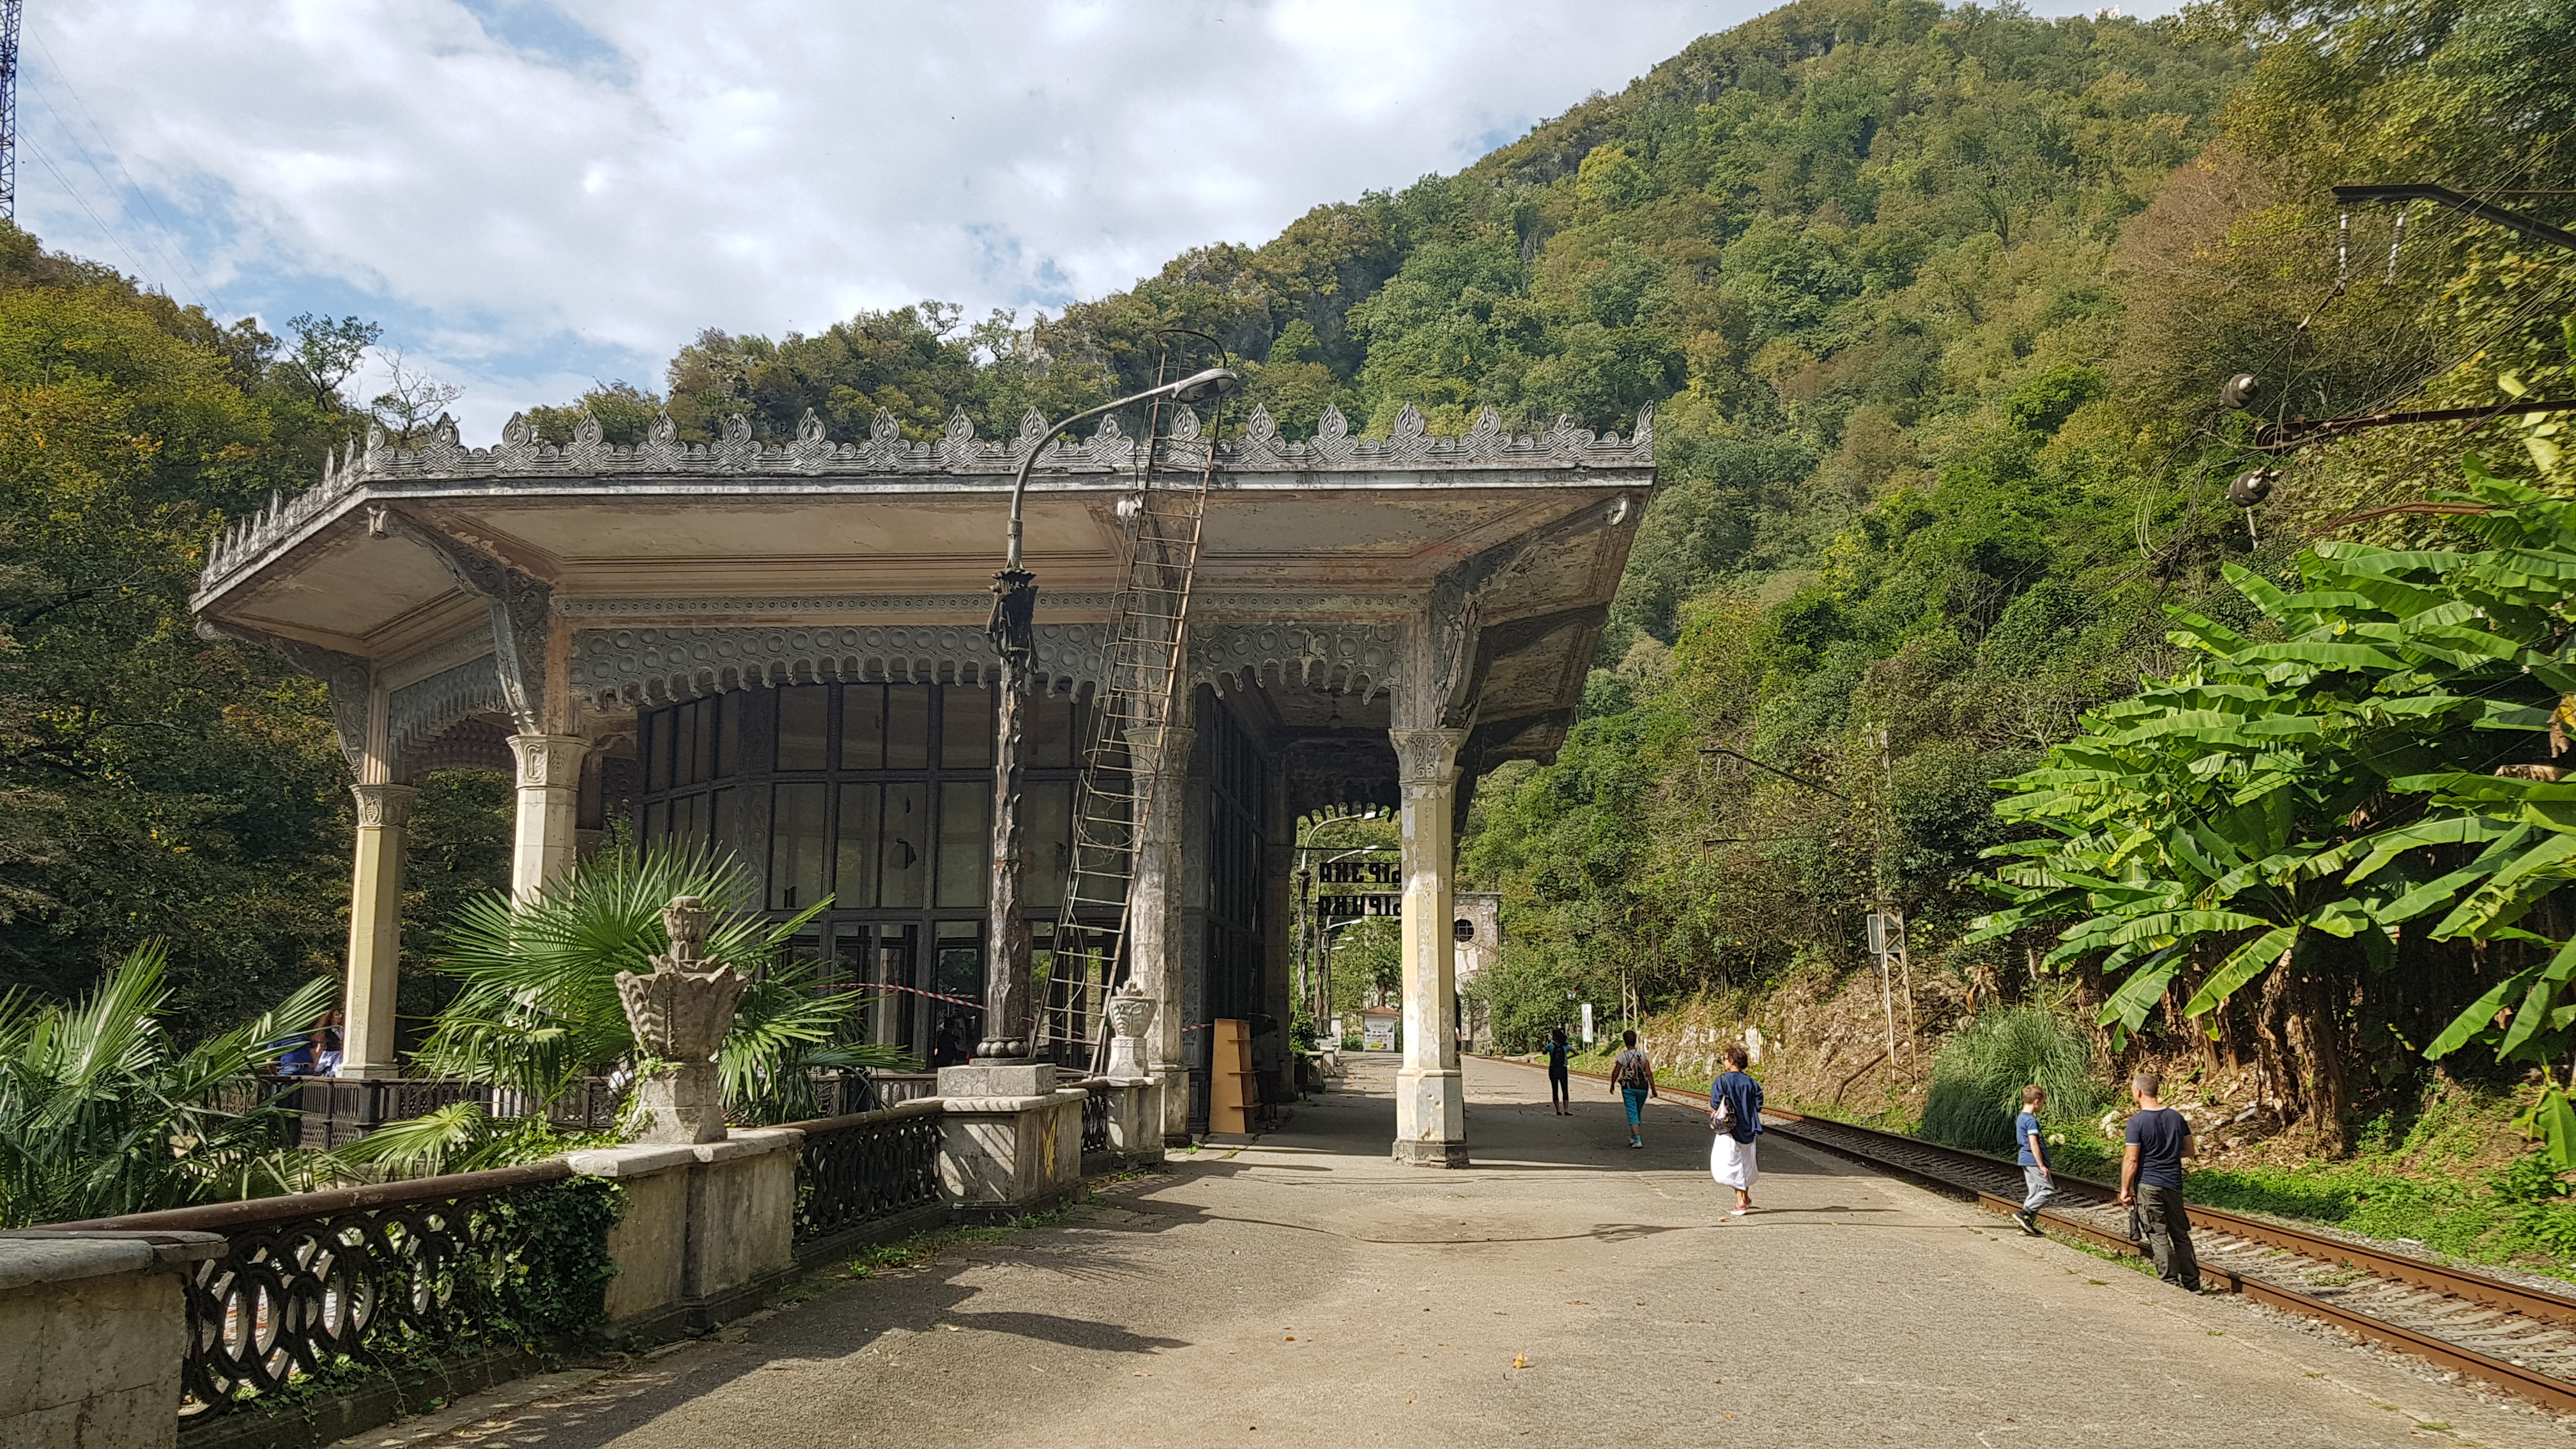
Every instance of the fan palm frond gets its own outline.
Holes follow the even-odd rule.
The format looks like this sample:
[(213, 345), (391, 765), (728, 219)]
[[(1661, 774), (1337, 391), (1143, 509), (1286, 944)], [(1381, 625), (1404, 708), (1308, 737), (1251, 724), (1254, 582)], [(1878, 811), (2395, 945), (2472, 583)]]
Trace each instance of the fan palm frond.
[(813, 1103), (812, 1070), (849, 1066), (909, 1067), (912, 1059), (893, 1049), (842, 1045), (850, 1020), (867, 996), (819, 991), (820, 964), (790, 959), (789, 944), (829, 901), (779, 922), (760, 915), (758, 883), (732, 854), (705, 848), (676, 850), (605, 851), (522, 903), (494, 893), (461, 910), (439, 965), (463, 984), (414, 1060), (426, 1072), (488, 1082), (541, 1102), (554, 1100), (583, 1076), (634, 1069), (640, 1058), (614, 982), (619, 972), (645, 973), (670, 944), (660, 913), (675, 896), (695, 896), (715, 911), (704, 954), (752, 979), (719, 1057), (728, 1107), (756, 1121), (792, 1120)]
[(290, 1039), (309, 1032), (335, 995), (335, 982), (317, 978), (253, 1021), (178, 1053), (164, 1025), (166, 950), (155, 941), (137, 948), (111, 968), (87, 997), (67, 1005), (38, 1004), (22, 996), (0, 997), (0, 1226), (83, 1219), (293, 1190), (313, 1185), (328, 1160), (284, 1145), (289, 1117), (260, 1073), (273, 1066)]

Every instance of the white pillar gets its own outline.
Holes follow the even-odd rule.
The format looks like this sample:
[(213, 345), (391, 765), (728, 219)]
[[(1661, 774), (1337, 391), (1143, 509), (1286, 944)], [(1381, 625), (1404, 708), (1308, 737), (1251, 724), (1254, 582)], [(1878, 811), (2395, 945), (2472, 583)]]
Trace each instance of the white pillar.
[(1398, 729), (1390, 732), (1398, 757), (1401, 796), (1403, 1059), (1397, 1075), (1397, 1129), (1393, 1152), (1397, 1161), (1435, 1167), (1467, 1167), (1462, 1088), (1454, 1031), (1455, 969), (1453, 937), (1454, 844), (1453, 819), (1458, 771), (1457, 754), (1468, 732), (1455, 729)]
[(508, 740), (516, 759), (517, 803), (510, 891), (515, 902), (532, 901), (547, 882), (573, 868), (578, 856), (578, 802), (581, 764), (590, 742), (572, 735), (518, 734)]
[(400, 909), (407, 823), (417, 793), (414, 787), (385, 783), (352, 785), (357, 814), (350, 927), (344, 995), (343, 1054), (340, 1076), (384, 1078), (400, 1075), (396, 1055)]
[(1147, 1036), (1148, 1070), (1159, 1085), (1164, 1140), (1186, 1141), (1188, 1133), (1189, 1084), (1183, 1053), (1185, 1019), (1180, 934), (1184, 874), (1181, 846), (1184, 809), (1195, 729), (1171, 725), (1130, 735), (1131, 765), (1140, 777), (1152, 775), (1149, 799), (1138, 828), (1136, 866), (1129, 890), (1127, 941), (1131, 975), (1158, 1006)]

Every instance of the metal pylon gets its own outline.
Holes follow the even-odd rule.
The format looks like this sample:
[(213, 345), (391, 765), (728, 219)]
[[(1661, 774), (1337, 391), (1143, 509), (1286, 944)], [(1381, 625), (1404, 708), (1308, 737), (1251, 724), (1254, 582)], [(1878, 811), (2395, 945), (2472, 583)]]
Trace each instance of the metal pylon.
[(1169, 721), (1186, 679), (1189, 608), (1215, 454), (1213, 423), (1202, 442), (1169, 440), (1174, 456), (1159, 460), (1166, 406), (1158, 401), (1148, 421), (1138, 488), (1123, 504), (1121, 583), (1115, 602), (1104, 688), (1095, 696), (1086, 721), (1082, 771), (1072, 811), (1072, 858), (1066, 893), (1053, 938), (1044, 1025), (1051, 1053), (1087, 1046), (1092, 1071), (1101, 1070), (1108, 1040), (1099, 1028), (1107, 991), (1123, 976), (1139, 828), (1150, 812), (1158, 772), (1137, 770), (1129, 743)]

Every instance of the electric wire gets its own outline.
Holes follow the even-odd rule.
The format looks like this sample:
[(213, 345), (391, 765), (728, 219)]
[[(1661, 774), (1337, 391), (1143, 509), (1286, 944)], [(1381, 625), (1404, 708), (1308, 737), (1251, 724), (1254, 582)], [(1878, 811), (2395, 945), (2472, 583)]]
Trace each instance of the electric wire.
[[(33, 152), (45, 170), (88, 218), (99, 233), (122, 254), (138, 280), (149, 279), (156, 269), (145, 265), (117, 228), (111, 227), (33, 135), (22, 125), (17, 139)], [(55, 124), (81, 151), (83, 160), (109, 193), (115, 195), (117, 190), (89, 155), (88, 148), (40, 90), (35, 95)], [(173, 260), (168, 251), (154, 247), (155, 255), (166, 266)], [(49, 53), (46, 60), (55, 80), (61, 81), (59, 69), (53, 66)], [(200, 276), (197, 305), (203, 308), (205, 290)]]
[[(89, 146), (81, 140), (61, 114), (38, 91), (37, 98), (62, 135), (69, 135), (73, 144), (79, 148), (79, 158), (99, 181), (106, 194), (121, 203), (128, 193), (143, 201), (147, 212), (152, 211), (148, 199), (143, 197), (139, 187), (122, 192), (99, 166)], [(176, 279), (179, 273), (196, 282), (197, 296), (191, 300), (204, 306), (206, 289), (202, 278), (180, 258), (171, 253), (163, 239), (166, 229), (159, 221), (157, 213), (153, 213), (154, 226), (141, 242)]]
[(70, 183), (40, 144), (22, 132), (19, 139), (35, 156), (46, 171), (91, 221), (101, 234), (122, 253), (138, 277), (146, 275), (147, 270), (118, 234), (102, 220), (88, 202)]
[[(120, 153), (44, 41), (41, 32), (30, 31), (30, 38), (34, 40), (52, 81), (69, 97), (127, 183), (127, 189), (141, 202), (155, 229), (156, 240), (170, 236), (174, 229), (161, 217), (149, 194), (124, 163)], [(197, 284), (199, 305), (210, 302), (214, 291), (188, 257), (184, 247), (165, 254), (181, 266)], [(63, 119), (40, 90), (38, 98), (60, 125)], [(95, 173), (98, 169), (84, 145), (84, 157)], [(102, 172), (100, 180), (114, 189)]]

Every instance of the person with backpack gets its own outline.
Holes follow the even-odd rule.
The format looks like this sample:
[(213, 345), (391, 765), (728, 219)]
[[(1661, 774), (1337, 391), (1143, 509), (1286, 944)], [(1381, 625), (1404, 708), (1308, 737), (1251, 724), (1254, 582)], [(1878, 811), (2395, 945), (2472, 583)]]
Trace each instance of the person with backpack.
[(1563, 1027), (1552, 1028), (1544, 1046), (1552, 1107), (1556, 1115), (1571, 1115), (1570, 1072), (1569, 1061), (1573, 1048)]
[(1637, 1047), (1637, 1034), (1633, 1029), (1622, 1032), (1623, 1050), (1614, 1057), (1611, 1075), (1624, 1100), (1632, 1147), (1642, 1149), (1642, 1111), (1653, 1090), (1653, 1070), (1649, 1055)]
[(1757, 1179), (1756, 1140), (1763, 1130), (1760, 1117), (1763, 1100), (1761, 1085), (1746, 1072), (1750, 1054), (1742, 1044), (1729, 1044), (1722, 1053), (1728, 1068), (1713, 1080), (1710, 1091), (1710, 1124), (1713, 1134), (1710, 1165), (1713, 1178), (1719, 1185), (1733, 1189), (1737, 1198), (1730, 1215), (1742, 1216), (1755, 1210), (1750, 1191)]

